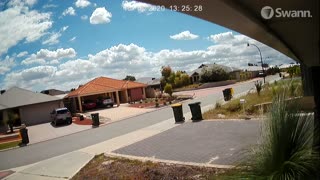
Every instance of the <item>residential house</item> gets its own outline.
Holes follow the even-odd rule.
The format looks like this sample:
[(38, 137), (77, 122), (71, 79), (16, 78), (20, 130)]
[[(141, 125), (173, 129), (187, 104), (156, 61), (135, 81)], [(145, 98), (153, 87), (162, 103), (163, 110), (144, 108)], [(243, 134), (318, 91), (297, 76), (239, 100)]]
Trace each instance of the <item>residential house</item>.
[(136, 80), (136, 82), (140, 82), (141, 83), (147, 84), (146, 91), (146, 97), (149, 98), (155, 98), (156, 96), (156, 91), (160, 91), (161, 89), (161, 87), (160, 78), (144, 77), (142, 78), (140, 78)]
[(240, 74), (241, 70), (237, 68), (227, 66), (216, 64), (201, 64), (197, 69), (188, 74), (190, 77), (190, 81), (193, 85), (193, 83), (198, 83), (200, 82), (200, 78), (202, 70), (206, 68), (213, 68), (215, 67), (223, 69), (226, 72), (230, 74), (231, 79), (240, 80)]
[(53, 97), (55, 96), (46, 95), (41, 93), (37, 93), (27, 90), (16, 87), (12, 87), (4, 93), (0, 95), (0, 121), (3, 122), (8, 120), (10, 113), (14, 114), (17, 118), (15, 124), (16, 126), (20, 126), (22, 122), (27, 125), (33, 125), (43, 123), (50, 122), (50, 113), (53, 109), (57, 108), (64, 107), (64, 105), (61, 98)]
[(242, 77), (242, 79), (249, 79), (254, 78), (258, 76), (261, 71), (262, 73), (262, 67), (260, 66), (247, 66), (242, 68), (244, 73), (242, 73), (242, 76), (246, 76), (247, 77)]
[(81, 86), (77, 89), (71, 92), (65, 97), (70, 103), (72, 107), (71, 110), (74, 111), (83, 112), (82, 107), (83, 102), (87, 100), (96, 100), (100, 97), (104, 98), (109, 97), (113, 99), (118, 106), (122, 103), (126, 103), (132, 101), (137, 101), (146, 98), (145, 88), (148, 86), (146, 84), (130, 81), (123, 80), (119, 80), (106, 77), (98, 77)]
[(57, 95), (65, 94), (67, 92), (55, 89), (47, 89), (49, 90), (45, 90), (41, 91), (41, 93), (54, 96)]

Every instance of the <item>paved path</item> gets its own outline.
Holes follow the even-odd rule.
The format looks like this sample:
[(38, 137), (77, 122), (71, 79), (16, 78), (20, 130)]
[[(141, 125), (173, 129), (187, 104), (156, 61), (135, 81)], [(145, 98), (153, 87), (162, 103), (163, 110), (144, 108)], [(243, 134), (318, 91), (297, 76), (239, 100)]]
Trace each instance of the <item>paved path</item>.
[[(107, 141), (112, 139), (156, 124), (172, 118), (172, 111), (169, 107), (134, 117), (98, 128), (86, 131), (84, 131), (74, 134), (32, 145), (21, 148), (8, 151), (0, 152), (0, 157), (1, 161), (0, 166), (0, 170), (8, 169), (26, 165), (44, 160), (70, 152), (76, 151), (80, 149)], [(217, 93), (204, 97), (195, 99), (184, 103), (185, 104), (192, 102), (201, 101), (201, 107), (214, 104), (218, 100), (222, 98), (222, 93)], [(239, 93), (245, 92), (254, 87), (253, 82), (248, 82), (244, 83), (233, 85), (236, 94)], [(184, 104), (183, 110), (186, 114), (190, 111), (188, 106)], [(130, 141), (130, 137), (126, 140)]]

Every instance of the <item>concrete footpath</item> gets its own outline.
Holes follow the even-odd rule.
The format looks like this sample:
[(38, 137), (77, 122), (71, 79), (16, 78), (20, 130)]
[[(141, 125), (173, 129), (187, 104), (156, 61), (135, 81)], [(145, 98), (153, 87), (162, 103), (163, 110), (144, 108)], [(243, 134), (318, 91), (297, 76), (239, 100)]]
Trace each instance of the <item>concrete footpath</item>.
[[(43, 179), (68, 179), (72, 177), (84, 166), (96, 155), (103, 153), (111, 153), (116, 150), (150, 137), (180, 125), (182, 124), (176, 124), (173, 118), (169, 119), (161, 122), (138, 130), (133, 132), (128, 133), (108, 140), (88, 147), (65, 154), (32, 164), (24, 166), (7, 170), (14, 173), (4, 178), (9, 180), (20, 179), (26, 180)], [(191, 113), (184, 113), (185, 119), (191, 119)], [(202, 110), (205, 111), (213, 106), (207, 106)]]
[[(138, 150), (146, 153), (155, 152), (150, 151), (150, 145), (146, 150), (144, 145), (139, 148), (141, 149), (136, 149), (137, 144), (139, 146), (147, 141), (158, 135), (167, 134), (171, 128), (173, 133), (177, 127), (184, 128), (185, 125), (196, 127), (195, 124), (204, 124), (209, 122), (205, 121), (197, 123), (193, 123), (190, 121), (191, 117), (191, 113), (189, 112), (184, 114), (187, 121), (181, 124), (176, 124), (173, 118), (168, 119), (159, 123), (107, 140), (100, 143), (65, 154), (29, 165), (10, 169), (10, 171), (14, 173), (4, 178), (9, 180), (20, 179), (26, 180), (43, 179), (70, 179), (96, 155), (103, 153), (110, 155), (122, 156), (124, 157), (138, 159), (145, 159), (155, 161), (172, 162), (172, 163), (196, 165), (215, 167), (222, 167), (226, 168), (231, 166), (224, 163), (212, 163), (218, 157), (211, 154), (208, 157), (210, 162), (203, 162), (192, 159), (197, 157), (201, 154), (195, 154), (191, 155), (191, 159), (189, 158), (190, 154), (183, 154), (178, 158), (169, 158), (178, 153), (174, 152), (181, 152), (186, 146), (193, 147), (194, 143), (188, 143), (181, 147), (182, 149), (172, 150), (163, 154), (161, 154), (168, 158), (164, 158), (161, 156), (157, 157), (150, 155), (143, 156), (136, 154)], [(212, 107), (212, 105), (202, 107), (202, 112), (206, 111)], [(174, 142), (173, 140), (168, 140), (158, 144), (164, 147), (169, 141)], [(211, 152), (210, 146), (206, 147), (207, 143), (201, 146)], [(183, 136), (185, 141), (186, 140), (191, 138), (187, 136)], [(151, 143), (159, 143), (157, 139), (156, 141), (151, 141)], [(203, 129), (203, 127), (198, 126), (199, 130)], [(189, 130), (183, 131), (187, 133)], [(176, 148), (176, 146), (172, 146), (172, 148)], [(158, 151), (163, 153), (165, 151)], [(222, 121), (228, 121), (227, 119)], [(202, 143), (199, 140), (198, 143)], [(218, 153), (220, 152), (212, 151)], [(221, 145), (220, 141), (219, 145)]]

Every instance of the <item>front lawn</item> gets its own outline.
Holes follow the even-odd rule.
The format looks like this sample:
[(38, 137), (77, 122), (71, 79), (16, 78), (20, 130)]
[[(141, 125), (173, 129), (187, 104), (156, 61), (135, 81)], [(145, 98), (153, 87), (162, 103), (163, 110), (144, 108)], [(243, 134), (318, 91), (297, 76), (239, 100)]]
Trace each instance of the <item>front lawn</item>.
[(12, 141), (14, 142), (2, 143), (0, 145), (0, 150), (9, 149), (10, 148), (17, 147), (21, 141)]
[[(271, 103), (274, 96), (278, 93), (282, 92), (286, 92), (288, 98), (299, 97), (303, 95), (301, 79), (295, 79), (293, 80), (281, 80), (272, 84), (268, 84), (264, 85), (259, 96), (257, 92), (253, 92), (239, 98), (235, 98), (224, 104), (221, 102), (217, 102), (216, 108), (210, 110), (204, 113), (202, 118), (206, 119), (231, 118), (243, 118), (243, 116), (250, 116), (255, 117), (261, 115), (261, 112), (257, 106), (254, 105), (265, 103)], [(245, 99), (245, 103), (244, 110), (243, 112), (243, 106), (240, 102), (240, 99)]]

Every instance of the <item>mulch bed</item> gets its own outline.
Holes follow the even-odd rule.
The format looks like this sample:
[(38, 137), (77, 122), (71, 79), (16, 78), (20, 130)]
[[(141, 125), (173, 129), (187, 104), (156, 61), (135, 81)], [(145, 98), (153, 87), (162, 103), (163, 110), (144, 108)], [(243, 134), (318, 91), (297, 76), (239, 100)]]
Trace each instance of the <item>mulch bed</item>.
[[(73, 117), (72, 120), (74, 124), (81, 125), (92, 125), (92, 119), (84, 117), (84, 120), (80, 120), (80, 117)], [(100, 124), (104, 124), (105, 123), (100, 121)]]
[(20, 137), (17, 133), (16, 135), (7, 137), (1, 137), (0, 140), (0, 144), (7, 143), (7, 142), (18, 141), (22, 139)]
[[(138, 102), (134, 104), (130, 104), (129, 107), (140, 108), (148, 108), (155, 107), (155, 102), (153, 102), (143, 103), (145, 102), (141, 103)], [(165, 106), (164, 103), (164, 101), (159, 100), (159, 107), (161, 107)], [(169, 105), (170, 105), (168, 101), (166, 101), (166, 106)]]
[(73, 123), (74, 123), (78, 125), (92, 125), (92, 120), (88, 118), (84, 117), (84, 120), (80, 120), (80, 117), (73, 117), (72, 119)]
[(153, 180), (163, 179), (167, 180), (180, 179), (211, 179), (219, 173), (223, 173), (227, 170), (223, 169), (205, 167), (201, 167), (185, 165), (170, 164), (160, 163), (154, 163), (149, 161), (143, 162), (136, 160), (131, 160), (123, 158), (118, 158), (106, 157), (103, 155), (98, 155), (92, 160), (83, 168), (72, 178), (73, 180), (78, 179), (130, 179), (149, 180)]

